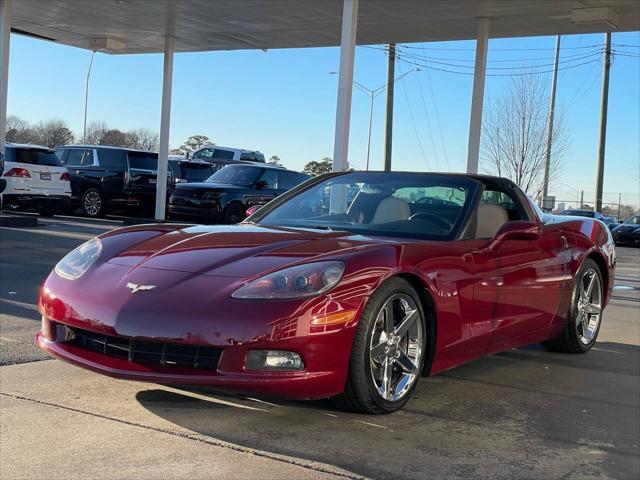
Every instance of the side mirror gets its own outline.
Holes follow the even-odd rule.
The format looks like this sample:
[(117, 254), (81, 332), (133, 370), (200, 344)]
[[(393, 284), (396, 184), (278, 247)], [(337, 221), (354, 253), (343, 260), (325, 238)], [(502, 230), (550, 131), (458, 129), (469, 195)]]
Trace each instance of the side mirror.
[(259, 190), (265, 189), (269, 188), (269, 183), (264, 180), (260, 180), (255, 183), (255, 188)]
[(252, 215), (259, 210), (262, 206), (263, 205), (256, 205), (249, 207), (246, 211), (247, 218), (248, 217)]
[(487, 246), (486, 250), (492, 251), (496, 252), (505, 241), (533, 241), (540, 237), (540, 227), (538, 223), (526, 221), (511, 221), (502, 225), (494, 237)]

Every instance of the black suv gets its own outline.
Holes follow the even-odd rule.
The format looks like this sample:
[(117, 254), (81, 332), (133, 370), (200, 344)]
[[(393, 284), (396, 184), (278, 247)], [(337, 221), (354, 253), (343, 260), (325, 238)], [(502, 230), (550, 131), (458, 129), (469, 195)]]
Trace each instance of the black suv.
[(215, 173), (204, 182), (198, 183), (177, 184), (170, 197), (168, 211), (171, 218), (193, 219), (205, 222), (234, 224), (244, 220), (247, 208), (256, 205), (264, 205), (274, 198), (308, 179), (308, 175), (278, 167), (255, 163), (257, 164), (235, 164), (226, 166)]
[(80, 207), (85, 215), (93, 218), (106, 214), (108, 210), (137, 206), (151, 210), (155, 202), (158, 154), (154, 152), (141, 151), (117, 147), (85, 145), (81, 146), (74, 145), (56, 148), (56, 154), (67, 168), (71, 179), (72, 205)]

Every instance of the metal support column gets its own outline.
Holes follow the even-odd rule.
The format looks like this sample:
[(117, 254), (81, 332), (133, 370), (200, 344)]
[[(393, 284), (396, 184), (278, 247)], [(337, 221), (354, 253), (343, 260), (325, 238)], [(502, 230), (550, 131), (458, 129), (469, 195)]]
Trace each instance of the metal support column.
[(165, 39), (163, 81), (160, 131), (156, 195), (155, 219), (162, 222), (165, 218), (168, 168), (168, 152), (170, 125), (171, 102), (174, 48), (174, 38), (168, 35)]
[(343, 171), (348, 169), (348, 150), (353, 79), (356, 35), (359, 0), (344, 0), (343, 9), (338, 87), (333, 164), (333, 171)]
[(478, 173), (482, 117), (485, 80), (490, 21), (488, 18), (478, 18), (478, 29), (472, 98), (468, 146), (467, 173)]
[(0, 0), (0, 152), (4, 154), (5, 148), (5, 139), (7, 108), (8, 82), (9, 51), (10, 53), (10, 34), (12, 19), (12, 0)]
[(604, 170), (606, 139), (607, 116), (608, 110), (609, 81), (611, 61), (611, 32), (605, 33), (605, 59), (603, 69), (602, 96), (601, 101), (600, 124), (600, 131), (597, 162), (596, 167), (596, 180), (595, 205), (594, 210), (600, 212), (602, 208)]

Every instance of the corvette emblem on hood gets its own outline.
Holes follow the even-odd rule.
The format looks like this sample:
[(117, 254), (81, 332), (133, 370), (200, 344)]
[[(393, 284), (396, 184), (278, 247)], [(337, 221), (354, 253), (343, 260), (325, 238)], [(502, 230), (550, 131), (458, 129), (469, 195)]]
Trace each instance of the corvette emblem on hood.
[(153, 289), (156, 288), (156, 285), (142, 285), (131, 283), (127, 283), (126, 287), (130, 289), (132, 294), (134, 294), (141, 291), (148, 291)]

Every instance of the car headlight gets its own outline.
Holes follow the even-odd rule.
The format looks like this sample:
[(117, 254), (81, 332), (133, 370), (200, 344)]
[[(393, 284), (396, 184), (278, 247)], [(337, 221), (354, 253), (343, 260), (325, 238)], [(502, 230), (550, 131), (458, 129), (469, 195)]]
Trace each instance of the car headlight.
[(65, 256), (55, 267), (55, 272), (61, 277), (72, 280), (76, 279), (83, 275), (95, 262), (101, 253), (102, 247), (102, 243), (98, 238), (94, 238), (78, 247)]
[(309, 297), (322, 294), (335, 287), (342, 277), (345, 267), (343, 262), (337, 261), (324, 261), (305, 264), (287, 268), (264, 276), (246, 284), (232, 294), (232, 298), (241, 299), (292, 299)]

